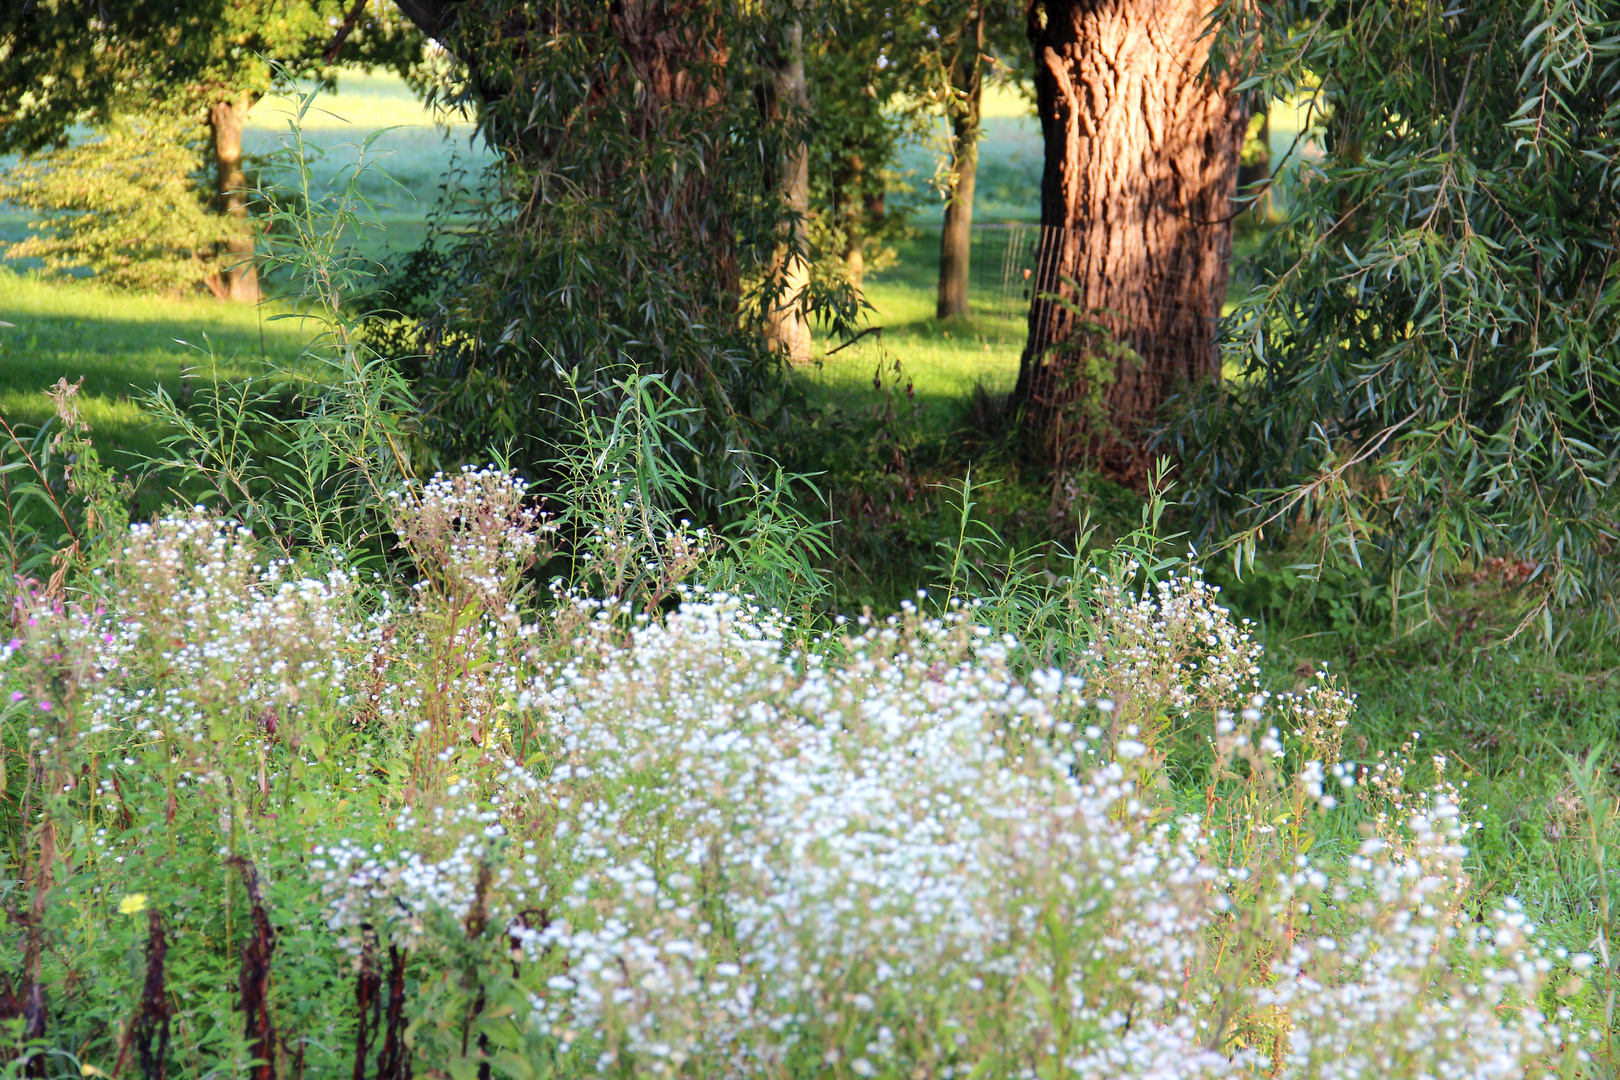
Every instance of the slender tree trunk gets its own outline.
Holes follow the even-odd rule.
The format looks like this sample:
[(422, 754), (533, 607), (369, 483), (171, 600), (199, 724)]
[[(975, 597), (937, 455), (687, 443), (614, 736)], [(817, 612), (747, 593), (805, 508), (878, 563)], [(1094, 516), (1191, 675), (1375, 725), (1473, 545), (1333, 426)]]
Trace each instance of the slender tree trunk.
[(836, 192), (838, 213), (843, 226), (844, 248), (842, 255), (846, 273), (854, 289), (859, 292), (863, 289), (865, 268), (864, 253), (867, 233), (864, 160), (858, 152), (850, 152), (845, 155), (839, 186)]
[[(773, 263), (779, 290), (766, 319), (766, 338), (794, 364), (807, 363), (811, 360), (811, 329), (803, 308), (802, 297), (809, 283), (808, 236), (809, 190), (809, 147), (803, 140), (794, 141), (781, 164), (780, 190), (786, 211), (791, 217)], [(795, 112), (802, 118), (809, 106), (805, 73), (802, 26), (795, 21), (783, 27), (773, 88), (773, 119)]]
[(226, 243), (225, 267), (222, 272), (220, 293), (233, 301), (257, 302), (261, 297), (255, 259), (254, 227), (248, 211), (248, 198), (244, 190), (247, 180), (242, 168), (242, 131), (251, 103), (250, 96), (244, 93), (232, 99), (215, 102), (210, 112), (210, 124), (216, 164), (216, 209), (231, 218), (233, 227)]
[(1246, 118), (1237, 95), (1201, 76), (1209, 48), (1204, 32), (1213, 0), (1033, 0), (1028, 19), (1045, 152), (1042, 192), (1042, 232), (1026, 346), (1014, 397), (1041, 431), (1051, 463), (1059, 470), (1092, 462), (1113, 478), (1140, 483), (1150, 463), (1145, 440), (1156, 411), (1180, 386), (1219, 375), (1215, 333), (1226, 291), (1231, 244), (1231, 201)]
[(1271, 168), (1269, 114), (1264, 112), (1257, 135), (1259, 150), (1250, 163), (1239, 165), (1237, 185), (1240, 195), (1255, 196), (1249, 205), (1255, 215), (1262, 219), (1268, 216), (1272, 204), (1270, 188)]
[(951, 125), (951, 186), (946, 204), (942, 231), (936, 317), (942, 319), (965, 317), (969, 314), (968, 293), (973, 213), (982, 104), (983, 67), (981, 60), (984, 44), (985, 4), (975, 2), (966, 16), (949, 70), (951, 94), (947, 109)]
[(864, 227), (868, 234), (877, 233), (883, 227), (887, 212), (886, 207), (886, 193), (882, 185), (881, 177), (870, 177), (869, 181), (871, 185), (863, 192), (864, 218)]

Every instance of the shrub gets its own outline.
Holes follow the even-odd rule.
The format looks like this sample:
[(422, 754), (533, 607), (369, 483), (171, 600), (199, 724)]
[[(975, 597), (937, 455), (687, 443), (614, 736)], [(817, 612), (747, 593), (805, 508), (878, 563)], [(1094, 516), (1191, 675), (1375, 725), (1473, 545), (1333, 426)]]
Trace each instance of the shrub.
[(208, 211), (208, 186), (202, 182), (190, 124), (158, 116), (121, 122), (104, 129), (97, 140), (78, 146), (51, 150), (11, 166), (0, 174), (0, 199), (40, 213), (30, 236), (7, 247), (7, 259), (39, 258), (53, 272), (87, 269), (112, 286), (140, 290), (186, 290), (205, 283), (217, 291), (225, 263), (221, 255), (230, 230), (221, 217)]

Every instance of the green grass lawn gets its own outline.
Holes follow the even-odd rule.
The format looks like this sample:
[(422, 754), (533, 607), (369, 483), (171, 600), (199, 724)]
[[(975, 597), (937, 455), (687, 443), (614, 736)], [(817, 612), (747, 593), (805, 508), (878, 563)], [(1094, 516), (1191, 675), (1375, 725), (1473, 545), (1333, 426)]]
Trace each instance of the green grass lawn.
[[(869, 277), (865, 295), (873, 310), (868, 313), (868, 326), (883, 328), (846, 347), (822, 334), (817, 337), (815, 363), (798, 373), (814, 401), (864, 404), (875, 399), (874, 376), (886, 386), (911, 387), (925, 428), (948, 428), (977, 385), (997, 394), (1010, 390), (1016, 378), (1025, 329), (1024, 308), (1015, 304), (1009, 312), (993, 275), (983, 278), (974, 270), (975, 287), (970, 288), (971, 318), (941, 322), (934, 317), (939, 236), (938, 227), (918, 226), (913, 237), (898, 244), (899, 262), (887, 271)], [(980, 235), (973, 257), (992, 268), (999, 267), (1000, 251), (998, 237)]]
[[(824, 403), (839, 400), (869, 405), (882, 391), (874, 389), (874, 375), (883, 383), (911, 387), (925, 428), (949, 430), (978, 386), (992, 394), (1005, 394), (1013, 388), (1027, 331), (1027, 298), (1018, 269), (1024, 263), (1015, 259), (1010, 287), (1003, 282), (1003, 257), (1008, 243), (1007, 232), (993, 229), (976, 230), (970, 270), (970, 318), (943, 322), (934, 318), (939, 250), (939, 225), (920, 224), (911, 237), (896, 245), (899, 258), (893, 267), (868, 278), (865, 297), (872, 306), (866, 323), (883, 329), (844, 347), (824, 334), (817, 335), (814, 364), (799, 373), (813, 400)], [(1265, 231), (1251, 227), (1234, 236), (1234, 264), (1239, 265), (1259, 248)], [(1230, 312), (1244, 283), (1236, 277), (1225, 308)]]
[(135, 399), (158, 385), (179, 396), (187, 369), (210, 370), (216, 363), (222, 376), (236, 378), (264, 370), (263, 356), (284, 364), (295, 361), (311, 336), (300, 319), (276, 319), (280, 308), (226, 305), (207, 298), (168, 299), (111, 292), (89, 281), (49, 281), (0, 268), (0, 320), (15, 325), (0, 328), (0, 413), (11, 426), (41, 424), (53, 415), (43, 390), (60, 379), (84, 380), (81, 411), (113, 463), (126, 465), (158, 451), (159, 432), (143, 418)]

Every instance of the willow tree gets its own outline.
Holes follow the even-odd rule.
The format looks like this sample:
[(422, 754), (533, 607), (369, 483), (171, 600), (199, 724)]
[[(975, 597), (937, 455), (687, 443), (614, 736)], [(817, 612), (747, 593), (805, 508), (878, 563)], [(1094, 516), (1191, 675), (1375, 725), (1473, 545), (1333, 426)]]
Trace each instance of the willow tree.
[(1615, 603), (1620, 582), (1620, 351), (1620, 191), (1615, 181), (1620, 144), (1620, 14), (1612, 4), (1524, 5), (1497, 0), (1468, 8), (1428, 1), (1399, 5), (1322, 0), (1228, 1), (1226, 53), (1252, 57), (1255, 86), (1268, 98), (1304, 98), (1310, 107), (1309, 135), (1321, 151), (1288, 195), (1286, 217), (1256, 261), (1258, 283), (1231, 318), (1229, 361), (1243, 376), (1199, 396), (1171, 434), (1193, 474), (1187, 487), (1208, 527), (1259, 545), (1306, 521), (1325, 558), (1374, 563), (1399, 601), (1470, 562), (1499, 555), (1529, 569), (1533, 612), (1545, 613), (1596, 597)]
[(468, 221), (447, 236), (432, 270), (415, 283), (429, 294), (413, 363), (443, 444), (452, 454), (476, 455), (493, 440), (514, 438), (524, 461), (540, 468), (569, 435), (577, 408), (612, 408), (626, 367), (661, 375), (659, 386), (691, 409), (679, 418), (686, 444), (675, 448), (717, 506), (730, 486), (745, 482), (753, 451), (787, 431), (788, 403), (781, 363), (806, 351), (803, 310), (818, 303), (789, 272), (802, 268), (805, 125), (801, 41), (818, 32), (810, 4), (761, 4), (739, 0), (564, 0), (540, 6), (521, 0), (405, 0), (399, 6), (454, 57), (457, 79), (442, 88), (475, 115), (479, 133), (497, 155)]
[[(0, 8), (0, 152), (40, 156), (22, 187), (9, 192), (29, 198), (32, 208), (66, 215), (59, 249), (71, 260), (75, 220), (99, 209), (83, 202), (85, 191), (129, 194), (143, 179), (133, 171), (123, 135), (133, 123), (151, 138), (164, 137), (178, 149), (159, 155), (167, 167), (193, 162), (210, 176), (201, 194), (216, 220), (209, 224), (183, 206), (166, 223), (174, 237), (153, 259), (181, 268), (188, 263), (173, 250), (189, 231), (198, 247), (217, 248), (217, 258), (191, 260), (198, 266), (213, 265), (215, 291), (236, 300), (257, 300), (259, 292), (242, 144), (243, 126), (255, 101), (290, 77), (331, 77), (337, 59), (407, 67), (421, 55), (422, 37), (383, 0), (371, 7), (342, 0), (178, 0), (160, 5), (141, 0), (100, 0), (92, 6), (65, 0), (31, 0)], [(83, 125), (111, 133), (105, 142), (52, 159)], [(151, 177), (149, 204), (173, 199), (176, 182), (195, 187), (184, 174)], [(194, 141), (206, 148), (203, 161), (189, 149)], [(130, 246), (150, 245), (150, 228)]]
[(1231, 249), (1232, 198), (1247, 115), (1231, 79), (1213, 76), (1208, 69), (1210, 0), (1034, 0), (1027, 11), (1038, 112), (1044, 138), (1040, 240), (1027, 342), (1013, 399), (1042, 436), (1049, 458), (1061, 470), (1086, 461), (1127, 482), (1143, 478), (1149, 460), (1146, 432), (1160, 406), (1178, 389), (1217, 374), (1216, 323), (1224, 303)]

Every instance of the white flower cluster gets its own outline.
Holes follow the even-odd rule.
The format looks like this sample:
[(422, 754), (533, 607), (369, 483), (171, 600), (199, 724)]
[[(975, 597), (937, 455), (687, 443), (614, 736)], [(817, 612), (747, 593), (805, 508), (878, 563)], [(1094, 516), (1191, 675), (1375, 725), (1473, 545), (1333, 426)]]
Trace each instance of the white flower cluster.
[[(1277, 887), (1272, 937), (1292, 936), (1294, 906), (1331, 895), (1341, 919), (1337, 935), (1297, 946), (1260, 981), (1233, 989), (1206, 981), (1205, 943), (1229, 906), (1196, 817), (1166, 823), (1119, 764), (1083, 774), (1086, 706), (1074, 679), (1048, 672), (1022, 686), (1002, 665), (1003, 646), (963, 625), (892, 619), (825, 657), (792, 653), (724, 598), (642, 626), (630, 641), (557, 671), (547, 705), (565, 753), (544, 787), (559, 814), (554, 853), (568, 916), (528, 936), (531, 958), (561, 965), (539, 1007), (549, 1031), (600, 1041), (602, 1060), (660, 1073), (698, 1062), (724, 1075), (774, 1074), (806, 1056), (862, 1074), (1039, 1075), (1050, 1061), (1072, 1076), (1245, 1075), (1275, 1066), (1285, 1076), (1351, 1075), (1505, 1075), (1510, 1063), (1522, 1072), (1557, 1032), (1534, 1007), (1538, 962), (1499, 958), (1453, 927), (1435, 901), (1460, 876), (1457, 826), (1434, 814), (1409, 822), (1412, 845), (1364, 851), (1338, 883), (1302, 855)], [(1292, 1037), (1279, 1041), (1276, 1062), (1221, 1044), (1223, 999), (1244, 1010), (1279, 1010)], [(1455, 964), (1488, 967), (1515, 994), (1456, 995)], [(1325, 770), (1316, 763), (1300, 782), (1326, 805)], [(1236, 639), (1212, 616), (1213, 649)], [(1435, 1024), (1450, 1034), (1414, 1045)], [(1493, 931), (1499, 949), (1511, 919)]]
[(453, 475), (437, 474), (420, 487), (393, 493), (395, 526), (404, 544), (428, 576), (453, 595), (474, 598), (495, 611), (506, 608), (520, 574), (541, 554), (546, 536), (556, 529), (534, 506), (526, 505), (528, 484), (513, 474), (490, 467), (465, 467)]
[(1097, 629), (1089, 654), (1094, 690), (1116, 704), (1116, 723), (1136, 722), (1148, 732), (1151, 718), (1166, 711), (1179, 721), (1197, 711), (1211, 715), (1261, 693), (1261, 649), (1247, 621), (1236, 622), (1218, 602), (1219, 589), (1203, 581), (1195, 567), (1186, 574), (1169, 576), (1138, 595), (1117, 584), (1099, 579)]
[[(1469, 829), (1454, 801), (1442, 796), (1406, 823), (1411, 837), (1402, 850), (1377, 839), (1367, 840), (1330, 893), (1340, 927), (1337, 935), (1297, 941), (1287, 955), (1273, 964), (1275, 982), (1257, 993), (1258, 1004), (1284, 1009), (1292, 1024), (1283, 1064), (1290, 1075), (1333, 1080), (1396, 1075), (1522, 1078), (1528, 1063), (1551, 1050), (1560, 1033), (1536, 1007), (1536, 993), (1551, 964), (1538, 947), (1526, 917), (1511, 903), (1478, 920), (1456, 918), (1451, 904), (1466, 851), (1461, 842)], [(1450, 995), (1433, 993), (1459, 965), (1466, 969)]]
[(374, 647), (379, 622), (357, 613), (353, 581), (339, 569), (318, 577), (296, 577), (285, 560), (260, 564), (249, 531), (199, 511), (130, 527), (127, 544), (113, 564), (115, 591), (111, 611), (42, 613), (35, 632), (57, 636), (51, 648), (77, 663), (81, 738), (126, 729), (148, 738), (201, 743), (214, 738), (208, 723), (224, 715), (244, 716), (267, 737), (314, 707), (345, 708), (351, 698), (347, 685), (355, 659)]
[[(508, 840), (498, 809), (437, 808), (422, 822), (407, 809), (399, 813), (391, 845), (380, 842), (367, 846), (349, 838), (313, 847), (308, 865), (312, 877), (320, 883), (329, 909), (328, 926), (342, 934), (344, 945), (355, 951), (361, 946), (356, 930), (369, 925), (396, 947), (419, 949), (430, 934), (426, 921), (433, 914), (448, 916), (465, 932), (473, 921), (500, 925), (542, 898), (545, 892), (532, 840), (521, 844)], [(436, 859), (412, 848), (425, 839), (448, 852)]]
[[(179, 766), (178, 791), (213, 778), (184, 747), (213, 747), (210, 767), (267, 798), (302, 760), (286, 729), (318, 710), (403, 747), (394, 821), (334, 822), (307, 864), (334, 932), (356, 949), (364, 926), (409, 951), (496, 929), (535, 996), (525, 1022), (610, 1071), (748, 1077), (794, 1072), (931, 1077), (1523, 1077), (1571, 1032), (1535, 1007), (1547, 963), (1523, 914), (1508, 907), (1478, 921), (1460, 911), (1466, 830), (1454, 789), (1412, 794), (1398, 758), (1362, 772), (1374, 835), (1348, 860), (1317, 854), (1299, 837), (1353, 780), (1337, 751), (1354, 702), (1325, 679), (1275, 708), (1260, 688), (1259, 647), (1196, 576), (1169, 579), (1141, 598), (1104, 586), (1088, 669), (1012, 674), (1016, 644), (957, 616), (929, 621), (913, 609), (806, 650), (790, 647), (779, 618), (724, 594), (694, 594), (672, 615), (630, 615), (620, 600), (581, 601), (550, 625), (571, 635), (569, 658), (542, 666), (539, 630), (515, 617), (514, 585), (544, 546), (545, 522), (523, 504), (524, 485), (492, 470), (466, 471), (401, 498), (400, 533), (437, 588), (465, 609), (364, 613), (346, 574), (299, 578), (286, 563), (259, 564), (247, 532), (199, 513), (135, 528), (115, 568), (117, 613), (46, 612), (0, 654), (8, 664), (70, 654), (87, 734), (113, 732)], [(1204, 818), (1178, 809), (1162, 784), (1167, 723), (1207, 722), (1213, 767)], [(330, 774), (348, 786), (370, 771), (358, 760)], [(65, 710), (44, 699), (28, 707), (55, 719)], [(46, 623), (67, 647), (36, 645)]]

